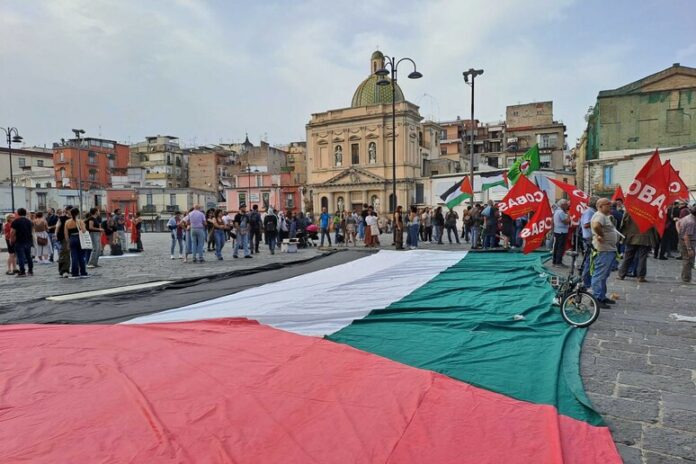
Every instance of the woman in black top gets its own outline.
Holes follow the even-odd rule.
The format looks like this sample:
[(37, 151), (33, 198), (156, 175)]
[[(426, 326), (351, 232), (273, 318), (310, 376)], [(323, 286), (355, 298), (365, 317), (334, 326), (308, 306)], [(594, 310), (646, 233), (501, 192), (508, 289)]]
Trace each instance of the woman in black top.
[(85, 250), (81, 248), (79, 233), (86, 231), (85, 223), (79, 217), (79, 208), (74, 208), (70, 210), (70, 218), (64, 223), (64, 234), (68, 241), (70, 249), (71, 265), (71, 279), (85, 278), (88, 277), (85, 260)]

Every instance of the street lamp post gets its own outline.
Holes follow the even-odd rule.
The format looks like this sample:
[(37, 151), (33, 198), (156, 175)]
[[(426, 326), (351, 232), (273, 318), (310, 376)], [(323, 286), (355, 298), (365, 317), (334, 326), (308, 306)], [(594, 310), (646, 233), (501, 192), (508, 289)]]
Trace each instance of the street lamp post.
[(74, 133), (77, 140), (77, 144), (78, 150), (77, 154), (78, 162), (78, 184), (79, 194), (80, 214), (84, 214), (83, 207), (82, 180), (81, 159), (81, 135), (85, 133), (85, 131), (81, 129), (72, 129), (73, 133)]
[[(470, 182), (473, 191), (474, 181), (474, 127), (475, 123), (474, 116), (474, 96), (475, 78), (483, 74), (484, 70), (480, 69), (478, 70), (471, 68), (463, 73), (464, 82), (471, 86), (471, 128), (470, 151)], [(470, 200), (470, 205), (473, 206), (474, 201), (473, 194)], [(469, 78), (471, 78), (471, 82), (469, 84)]]
[[(392, 96), (392, 186), (393, 206), (390, 201), (391, 210), (394, 212), (398, 204), (396, 190), (396, 140), (395, 101), (398, 65), (403, 61), (407, 61), (411, 62), (413, 66), (413, 70), (407, 77), (411, 79), (417, 79), (422, 77), (421, 73), (416, 70), (416, 63), (409, 57), (402, 58), (397, 61), (395, 57), (386, 57), (385, 59), (385, 67), (377, 70), (375, 74), (380, 77), (376, 84), (382, 86), (391, 84)], [(390, 74), (390, 79), (385, 78)]]
[(17, 128), (13, 127), (9, 127), (7, 128), (1, 128), (5, 134), (8, 146), (8, 151), (10, 167), (10, 176), (11, 198), (12, 212), (15, 212), (14, 181), (13, 178), (12, 151), (11, 146), (12, 142), (18, 143), (22, 142), (23, 138), (19, 134)]

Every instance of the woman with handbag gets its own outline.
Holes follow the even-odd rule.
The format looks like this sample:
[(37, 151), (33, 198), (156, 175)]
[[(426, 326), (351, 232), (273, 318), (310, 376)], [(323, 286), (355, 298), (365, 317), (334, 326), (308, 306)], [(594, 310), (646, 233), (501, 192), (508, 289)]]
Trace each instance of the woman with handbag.
[(84, 222), (79, 218), (79, 208), (74, 208), (70, 210), (70, 218), (64, 223), (64, 233), (70, 247), (71, 265), (71, 275), (70, 279), (76, 279), (89, 277), (86, 270), (85, 253), (83, 246), (89, 238)]
[(49, 259), (53, 252), (48, 232), (48, 224), (42, 212), (37, 212), (34, 221), (34, 228), (36, 236), (36, 251), (35, 255), (37, 258), (39, 264), (51, 264)]

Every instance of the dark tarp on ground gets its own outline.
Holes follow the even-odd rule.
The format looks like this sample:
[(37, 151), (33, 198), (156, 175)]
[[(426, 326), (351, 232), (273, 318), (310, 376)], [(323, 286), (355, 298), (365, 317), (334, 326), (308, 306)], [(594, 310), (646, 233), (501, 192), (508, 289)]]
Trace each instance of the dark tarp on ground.
[(136, 291), (61, 302), (47, 300), (43, 298), (16, 305), (10, 308), (6, 307), (0, 308), (0, 324), (17, 323), (27, 324), (36, 323), (80, 324), (97, 323), (118, 323), (156, 312), (197, 303), (262, 285), (349, 262), (365, 256), (365, 251), (347, 251), (329, 253), (308, 259), (287, 263), (276, 263), (250, 269), (239, 270), (211, 276), (180, 280), (164, 286)]

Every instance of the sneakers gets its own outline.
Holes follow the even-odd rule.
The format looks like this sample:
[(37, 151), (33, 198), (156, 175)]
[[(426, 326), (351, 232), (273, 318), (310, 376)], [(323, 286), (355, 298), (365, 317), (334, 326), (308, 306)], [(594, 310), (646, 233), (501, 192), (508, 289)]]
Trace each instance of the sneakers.
[(16, 277), (26, 277), (26, 273), (22, 272), (18, 272), (16, 275)]
[(238, 257), (238, 255), (233, 255), (233, 258), (237, 259)]
[(644, 277), (639, 277), (638, 280), (638, 282), (642, 283), (646, 283), (648, 282), (646, 278)]
[(611, 304), (616, 304), (616, 301), (609, 298), (606, 298), (600, 302), (606, 304), (612, 305)]
[(195, 264), (198, 263), (198, 259), (196, 258), (194, 258), (192, 262)]
[(173, 256), (172, 254), (170, 257), (171, 260), (174, 260), (175, 258), (174, 254)]
[(248, 258), (249, 259), (254, 258), (250, 255), (246, 255), (244, 258)]
[(93, 269), (97, 266), (93, 265), (90, 264), (85, 267), (88, 269)]
[(597, 305), (599, 309), (609, 309), (612, 307), (607, 304), (603, 302), (600, 302), (598, 301)]
[(59, 277), (64, 278), (69, 278), (70, 276), (70, 274), (66, 272), (60, 275), (62, 276)]

